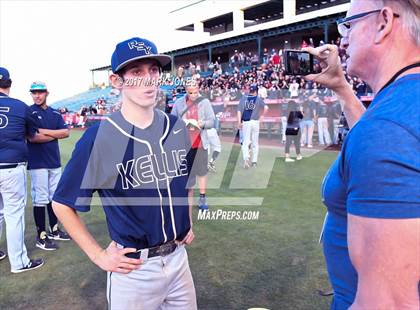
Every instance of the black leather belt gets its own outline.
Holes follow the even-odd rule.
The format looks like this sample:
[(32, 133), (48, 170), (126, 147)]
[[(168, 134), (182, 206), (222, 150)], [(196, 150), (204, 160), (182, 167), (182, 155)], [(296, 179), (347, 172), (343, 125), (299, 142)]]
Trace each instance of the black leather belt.
[[(166, 256), (172, 253), (176, 250), (177, 246), (176, 242), (174, 241), (170, 241), (166, 243), (159, 246), (153, 247), (148, 249), (148, 258), (159, 256)], [(132, 253), (129, 253), (125, 254), (126, 257), (138, 259), (141, 257), (141, 251), (145, 251), (142, 249), (136, 252)]]
[(0, 169), (10, 169), (15, 168), (20, 164), (11, 164), (7, 165), (0, 165)]

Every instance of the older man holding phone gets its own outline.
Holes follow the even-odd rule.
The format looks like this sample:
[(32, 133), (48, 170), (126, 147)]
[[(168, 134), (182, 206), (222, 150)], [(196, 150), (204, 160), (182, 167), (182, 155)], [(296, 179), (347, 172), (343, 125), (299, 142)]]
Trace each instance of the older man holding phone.
[(347, 16), (338, 22), (338, 29), (342, 37), (342, 45), (348, 55), (347, 70), (349, 75), (361, 77), (375, 92), (375, 98), (367, 110), (354, 94), (346, 80), (339, 60), (337, 47), (333, 45), (303, 49), (319, 58), (323, 71), (319, 74), (306, 75), (305, 79), (317, 82), (333, 90), (341, 100), (346, 118), (351, 129), (343, 145), (342, 151), (327, 173), (322, 186), (322, 199), (328, 210), (323, 236), (323, 244), (329, 277), (333, 287), (334, 295), (331, 309), (419, 309), (420, 273), (420, 194), (419, 182), (420, 170), (420, 107), (420, 2), (416, 0), (393, 1), (389, 0), (352, 0)]

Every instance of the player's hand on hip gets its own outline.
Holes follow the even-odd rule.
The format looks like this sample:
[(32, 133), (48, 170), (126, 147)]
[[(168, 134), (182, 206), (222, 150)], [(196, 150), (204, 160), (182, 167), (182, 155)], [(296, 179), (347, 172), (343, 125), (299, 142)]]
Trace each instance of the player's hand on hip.
[(190, 229), (186, 236), (184, 238), (181, 242), (181, 244), (183, 244), (190, 245), (194, 239), (195, 237), (195, 236), (192, 229)]
[(305, 79), (311, 81), (322, 84), (324, 86), (331, 89), (331, 90), (336, 91), (344, 87), (349, 87), (349, 86), (345, 78), (344, 72), (341, 64), (338, 51), (338, 47), (335, 45), (327, 44), (316, 48), (310, 47), (302, 48), (302, 51), (306, 51), (315, 56), (315, 58), (319, 60), (322, 71), (317, 74), (311, 74), (304, 76)]
[(102, 269), (106, 271), (122, 273), (126, 274), (134, 270), (139, 269), (143, 261), (139, 259), (135, 259), (126, 257), (125, 254), (132, 253), (138, 251), (134, 248), (118, 248), (116, 242), (112, 241), (107, 248), (100, 253), (94, 260), (94, 263)]

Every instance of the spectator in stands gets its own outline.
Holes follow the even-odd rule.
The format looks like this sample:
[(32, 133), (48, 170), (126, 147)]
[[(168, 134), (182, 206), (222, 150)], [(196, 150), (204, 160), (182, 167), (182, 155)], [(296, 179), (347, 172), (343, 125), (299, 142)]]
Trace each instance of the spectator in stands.
[(90, 115), (94, 115), (98, 114), (98, 110), (97, 110), (96, 106), (92, 105), (89, 107), (89, 111)]
[(309, 46), (314, 47), (315, 45), (312, 37), (310, 37), (309, 40)]
[(76, 126), (80, 128), (84, 128), (85, 127), (87, 110), (86, 106), (82, 106), (78, 112), (77, 115), (78, 115), (78, 119), (76, 125)]
[(259, 63), (258, 55), (256, 54), (254, 54), (251, 59), (251, 65), (253, 66), (257, 66)]
[(162, 89), (160, 89), (157, 91), (156, 100), (156, 108), (162, 111), (165, 111), (166, 109), (167, 101), (167, 97), (165, 93)]
[(272, 56), (271, 61), (273, 63), (274, 67), (275, 70), (278, 71), (280, 67), (280, 57), (278, 53), (273, 49), (274, 52)]
[(290, 84), (289, 88), (290, 98), (297, 98), (299, 94), (299, 84), (298, 84), (296, 79), (295, 78), (291, 84)]
[(296, 160), (301, 160), (302, 158), (300, 150), (301, 133), (300, 126), (300, 122), (303, 117), (303, 115), (299, 108), (297, 103), (293, 100), (290, 100), (288, 104), (288, 115), (286, 133), (285, 156), (285, 162), (294, 162), (295, 160), (290, 157), (290, 147), (292, 143), (294, 143), (297, 157), (296, 156)]
[(208, 65), (208, 69), (209, 71), (213, 71), (214, 70), (214, 66), (213, 62), (209, 61)]
[(258, 96), (259, 96), (264, 100), (268, 97), (267, 88), (266, 89), (267, 84), (263, 83), (258, 87)]
[(268, 64), (270, 57), (269, 58), (269, 53), (267, 48), (264, 48), (263, 51), (263, 64)]
[(183, 66), (179, 66), (176, 74), (176, 77), (181, 79), (182, 78), (184, 77), (184, 68)]

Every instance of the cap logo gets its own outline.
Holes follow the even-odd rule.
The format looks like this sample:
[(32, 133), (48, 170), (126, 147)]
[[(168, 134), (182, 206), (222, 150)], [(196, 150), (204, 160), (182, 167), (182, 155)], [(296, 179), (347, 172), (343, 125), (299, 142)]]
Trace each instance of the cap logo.
[(152, 47), (147, 45), (143, 42), (138, 42), (135, 40), (134, 40), (130, 42), (129, 41), (128, 46), (130, 50), (135, 48), (138, 51), (144, 51), (145, 54), (150, 54), (151, 52)]

